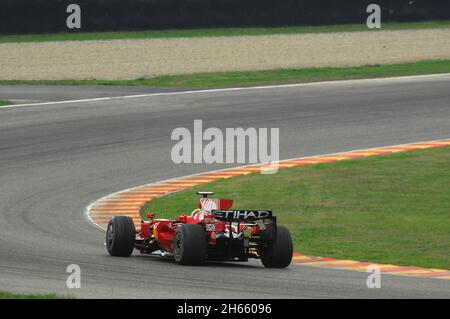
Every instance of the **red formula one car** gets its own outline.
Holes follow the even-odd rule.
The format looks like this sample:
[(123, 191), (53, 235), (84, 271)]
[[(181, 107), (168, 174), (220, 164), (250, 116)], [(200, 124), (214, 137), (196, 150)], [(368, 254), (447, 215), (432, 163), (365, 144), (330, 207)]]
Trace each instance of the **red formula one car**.
[(108, 252), (113, 256), (129, 257), (135, 248), (144, 254), (158, 253), (164, 256), (172, 256), (177, 264), (188, 265), (197, 265), (202, 263), (206, 260), (225, 261), (246, 261), (250, 258), (260, 259), (265, 267), (272, 268), (284, 268), (290, 265), (293, 253), (293, 246), (291, 237), (287, 228), (277, 225), (276, 217), (272, 215), (272, 211), (262, 210), (230, 210), (234, 200), (213, 198), (208, 197), (213, 192), (199, 192), (200, 198), (199, 207), (189, 215), (181, 215), (177, 220), (161, 219), (156, 219), (152, 213), (148, 215), (149, 221), (141, 221), (141, 230), (137, 233), (132, 218), (124, 216), (115, 216), (108, 224), (106, 236), (106, 244)]

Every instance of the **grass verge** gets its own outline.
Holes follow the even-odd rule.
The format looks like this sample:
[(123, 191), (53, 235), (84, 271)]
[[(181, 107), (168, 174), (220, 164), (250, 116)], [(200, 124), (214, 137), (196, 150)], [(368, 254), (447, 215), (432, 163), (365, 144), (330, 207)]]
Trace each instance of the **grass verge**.
[(19, 294), (7, 292), (0, 291), (0, 299), (67, 299), (68, 297), (63, 296), (59, 296), (55, 294)]
[(315, 256), (322, 256), (401, 265), (433, 268), (450, 269), (450, 174), (450, 148), (440, 148), (336, 162), (280, 170), (276, 175), (253, 174), (215, 182), (151, 201), (142, 210), (142, 215), (152, 212), (163, 218), (173, 218), (182, 213), (186, 214), (196, 208), (198, 201), (195, 191), (202, 190), (215, 191), (216, 195), (225, 198), (234, 198), (236, 209), (272, 209), (278, 218), (280, 224), (288, 226), (292, 234), (296, 251)]
[(14, 104), (10, 101), (6, 100), (0, 100), (0, 107), (2, 106)]
[(16, 85), (20, 84), (37, 85), (113, 85), (136, 86), (165, 87), (208, 88), (223, 88), (237, 86), (274, 85), (279, 84), (302, 83), (325, 81), (356, 79), (390, 77), (446, 73), (450, 73), (450, 60), (434, 60), (430, 61), (423, 61), (412, 63), (407, 63), (387, 65), (374, 65), (358, 67), (330, 68), (286, 69), (262, 71), (234, 72), (206, 73), (166, 76), (161, 76), (153, 78), (145, 78), (133, 80), (59, 80), (55, 81), (51, 80), (40, 81), (14, 80), (0, 80), (0, 85)]
[(255, 36), (259, 35), (292, 34), (323, 33), (342, 32), (374, 31), (377, 32), (381, 30), (405, 30), (445, 28), (450, 27), (450, 21), (434, 21), (430, 22), (398, 23), (387, 23), (383, 24), (381, 29), (374, 30), (369, 28), (364, 24), (335, 25), (325, 26), (307, 26), (285, 27), (261, 28), (222, 28), (200, 29), (172, 30), (129, 31), (123, 32), (89, 32), (67, 33), (45, 34), (7, 35), (0, 35), (0, 43), (40, 42), (55, 41), (75, 41), (98, 40), (137, 39), (168, 38), (191, 37), (202, 37), (235, 36), (250, 35)]

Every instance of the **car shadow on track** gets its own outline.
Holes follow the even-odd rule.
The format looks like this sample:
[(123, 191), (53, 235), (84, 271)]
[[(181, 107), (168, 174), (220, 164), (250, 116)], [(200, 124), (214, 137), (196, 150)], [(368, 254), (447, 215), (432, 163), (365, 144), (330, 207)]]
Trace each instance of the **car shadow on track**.
[[(262, 264), (258, 264), (251, 262), (247, 263), (243, 262), (234, 262), (206, 261), (204, 264), (195, 266), (196, 267), (209, 267), (234, 268), (239, 268), (256, 269), (260, 268), (261, 269), (265, 269)], [(130, 257), (135, 258), (146, 259), (153, 262), (159, 262), (165, 264), (177, 265), (172, 257), (163, 257), (156, 255), (133, 255)]]

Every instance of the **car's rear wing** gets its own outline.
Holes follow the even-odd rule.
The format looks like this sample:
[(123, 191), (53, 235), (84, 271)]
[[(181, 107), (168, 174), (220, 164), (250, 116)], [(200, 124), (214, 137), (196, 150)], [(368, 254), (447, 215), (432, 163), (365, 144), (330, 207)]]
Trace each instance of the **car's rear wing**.
[(212, 214), (214, 215), (216, 219), (224, 221), (233, 221), (238, 222), (245, 221), (252, 222), (257, 220), (270, 219), (274, 219), (273, 214), (272, 216), (272, 211), (264, 210), (212, 210)]

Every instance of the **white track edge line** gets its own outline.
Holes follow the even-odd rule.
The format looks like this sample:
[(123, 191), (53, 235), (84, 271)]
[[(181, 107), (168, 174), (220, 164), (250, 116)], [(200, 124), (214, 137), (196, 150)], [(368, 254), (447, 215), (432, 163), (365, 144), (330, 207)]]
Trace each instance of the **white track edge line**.
[(54, 105), (91, 102), (104, 101), (120, 99), (145, 98), (146, 97), (165, 96), (195, 94), (214, 93), (253, 90), (290, 88), (306, 86), (311, 86), (335, 84), (364, 83), (367, 82), (382, 82), (397, 81), (412, 79), (430, 78), (437, 77), (443, 77), (450, 76), (450, 73), (443, 73), (439, 74), (431, 74), (421, 75), (405, 76), (363, 79), (338, 80), (334, 81), (328, 81), (304, 83), (274, 85), (247, 87), (238, 87), (215, 89), (194, 90), (170, 92), (165, 92), (142, 94), (93, 98), (89, 99), (67, 100), (63, 101), (43, 102), (7, 105), (0, 107), (0, 110), (3, 109), (18, 107)]

